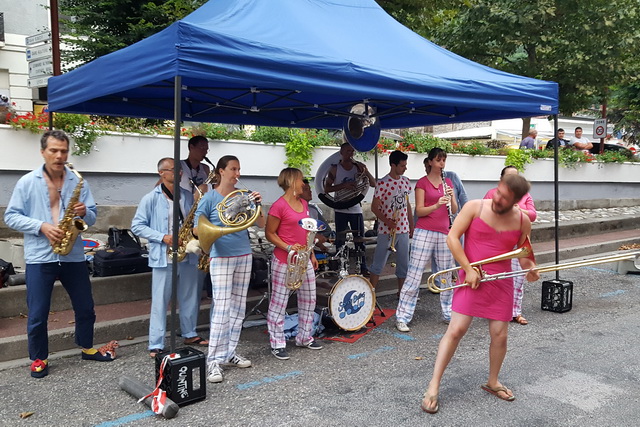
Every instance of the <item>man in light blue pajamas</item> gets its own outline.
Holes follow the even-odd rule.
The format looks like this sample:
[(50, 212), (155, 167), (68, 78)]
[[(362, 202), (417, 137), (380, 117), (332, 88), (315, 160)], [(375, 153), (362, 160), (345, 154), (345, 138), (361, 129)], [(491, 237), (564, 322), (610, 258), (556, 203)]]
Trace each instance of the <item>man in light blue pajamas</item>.
[[(152, 269), (152, 300), (149, 330), (149, 349), (151, 358), (163, 350), (166, 331), (166, 314), (172, 291), (172, 262), (168, 256), (168, 250), (172, 245), (173, 221), (174, 161), (170, 158), (163, 158), (158, 163), (158, 171), (161, 183), (142, 198), (132, 222), (132, 230), (135, 234), (148, 240), (149, 244), (149, 265)], [(197, 320), (201, 290), (198, 285), (196, 267), (199, 258), (194, 254), (187, 254), (184, 260), (178, 264), (178, 278), (177, 295), (181, 332), (185, 345), (194, 345), (207, 346), (209, 342), (196, 335)], [(181, 222), (189, 212), (193, 202), (192, 193), (179, 187), (180, 195)]]

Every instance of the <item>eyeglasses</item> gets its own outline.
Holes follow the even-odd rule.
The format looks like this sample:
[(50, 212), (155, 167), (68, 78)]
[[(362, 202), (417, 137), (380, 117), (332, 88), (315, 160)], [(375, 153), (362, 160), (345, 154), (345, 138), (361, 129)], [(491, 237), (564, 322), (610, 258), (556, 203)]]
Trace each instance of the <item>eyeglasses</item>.
[(161, 169), (161, 171), (164, 171), (173, 172), (176, 170), (173, 168), (169, 169)]

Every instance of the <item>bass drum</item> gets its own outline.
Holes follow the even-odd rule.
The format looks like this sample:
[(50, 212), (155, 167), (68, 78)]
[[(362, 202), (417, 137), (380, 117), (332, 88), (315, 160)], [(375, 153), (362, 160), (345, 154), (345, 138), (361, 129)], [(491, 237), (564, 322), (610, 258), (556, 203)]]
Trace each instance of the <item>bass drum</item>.
[(328, 307), (329, 315), (335, 324), (340, 328), (346, 331), (355, 331), (360, 329), (366, 325), (373, 315), (375, 307), (375, 294), (373, 288), (367, 279), (358, 275), (349, 275), (339, 280), (332, 288), (328, 295)]

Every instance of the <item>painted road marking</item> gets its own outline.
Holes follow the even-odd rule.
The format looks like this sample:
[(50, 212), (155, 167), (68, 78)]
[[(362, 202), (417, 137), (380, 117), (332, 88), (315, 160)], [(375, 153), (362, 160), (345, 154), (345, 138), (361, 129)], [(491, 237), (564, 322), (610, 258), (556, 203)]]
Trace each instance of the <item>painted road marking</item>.
[(303, 375), (303, 371), (293, 371), (288, 373), (287, 373), (270, 377), (266, 377), (259, 380), (237, 385), (236, 388), (240, 390), (246, 390), (255, 387), (279, 381), (284, 379), (298, 376)]
[(623, 290), (618, 290), (614, 291), (602, 294), (599, 296), (604, 298), (609, 297), (616, 296), (624, 294), (627, 291)]
[(387, 329), (381, 328), (376, 328), (375, 331), (377, 331), (382, 332), (400, 339), (407, 341), (413, 341), (417, 339), (405, 333), (395, 332)]
[(153, 411), (150, 410), (140, 413), (133, 414), (122, 417), (115, 420), (109, 421), (97, 425), (94, 427), (114, 427), (122, 425), (136, 421), (142, 419), (156, 415)]
[(393, 350), (395, 349), (395, 347), (389, 346), (385, 346), (371, 351), (352, 355), (347, 356), (348, 359), (352, 359), (352, 360), (366, 357), (383, 352)]

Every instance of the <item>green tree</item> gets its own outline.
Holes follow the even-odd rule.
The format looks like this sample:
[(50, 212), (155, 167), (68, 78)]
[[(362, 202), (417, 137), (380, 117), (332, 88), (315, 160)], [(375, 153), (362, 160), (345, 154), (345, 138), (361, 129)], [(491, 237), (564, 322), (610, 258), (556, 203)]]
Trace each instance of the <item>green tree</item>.
[(61, 17), (62, 38), (69, 48), (61, 52), (66, 63), (78, 66), (102, 56), (130, 45), (160, 31), (193, 11), (206, 2), (206, 0), (146, 0), (142, 1), (120, 0), (61, 0), (59, 4)]
[(626, 140), (631, 143), (637, 144), (640, 140), (640, 81), (626, 85), (613, 87), (611, 94), (608, 116), (611, 122), (615, 124), (615, 129), (622, 132)]
[(497, 69), (525, 76), (558, 82), (560, 90), (560, 108), (563, 113), (573, 113), (603, 99), (608, 86), (635, 78), (636, 70), (634, 59), (638, 54), (638, 43), (640, 39), (640, 12), (637, 7), (637, 0), (534, 0), (530, 1), (510, 0), (450, 0), (430, 17), (423, 16), (429, 10), (409, 0), (379, 1), (379, 3), (406, 25), (442, 46), (462, 56)]

